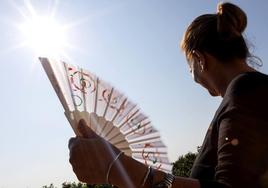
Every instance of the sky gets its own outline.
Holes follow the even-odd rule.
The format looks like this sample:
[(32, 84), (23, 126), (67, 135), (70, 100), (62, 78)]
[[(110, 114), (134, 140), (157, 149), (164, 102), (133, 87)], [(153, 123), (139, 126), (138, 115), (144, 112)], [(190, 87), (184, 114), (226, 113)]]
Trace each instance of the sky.
[[(38, 0), (33, 1), (11, 0), (0, 0), (0, 61), (2, 70), (0, 76), (2, 87), (1, 97), (0, 166), (0, 188), (36, 188), (53, 183), (59, 187), (64, 181), (77, 181), (69, 162), (68, 140), (75, 135), (64, 115), (64, 111), (38, 59), (38, 53), (32, 48), (25, 44), (25, 36), (18, 27), (30, 14), (32, 7), (37, 14), (45, 16), (54, 12), (53, 17), (59, 23), (67, 27), (66, 37), (70, 45), (64, 49), (65, 54), (61, 57), (69, 63), (82, 67), (94, 73), (111, 84), (124, 93), (141, 108), (144, 113), (149, 116), (154, 125), (160, 132), (163, 142), (167, 145), (169, 158), (173, 162), (181, 155), (191, 152), (195, 152), (197, 147), (201, 145), (210, 122), (221, 101), (221, 97), (211, 97), (208, 92), (192, 80), (185, 58), (179, 47), (179, 43), (186, 28), (195, 17), (207, 13), (215, 13), (218, 1), (214, 0), (199, 1), (193, 0), (78, 0)], [(263, 61), (263, 66), (258, 70), (264, 73), (268, 73), (267, 37), (268, 27), (265, 20), (268, 16), (268, 2), (264, 0), (251, 1), (247, 0), (232, 1), (246, 11), (248, 18), (248, 25), (245, 35), (250, 45), (250, 50)]]

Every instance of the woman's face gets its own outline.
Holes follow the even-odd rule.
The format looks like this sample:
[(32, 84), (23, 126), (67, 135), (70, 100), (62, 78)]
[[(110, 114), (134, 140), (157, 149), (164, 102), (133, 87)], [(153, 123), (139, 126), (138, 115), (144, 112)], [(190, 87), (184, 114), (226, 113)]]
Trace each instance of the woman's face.
[(219, 95), (217, 91), (216, 91), (214, 87), (212, 87), (211, 81), (208, 75), (208, 70), (204, 70), (200, 64), (199, 60), (198, 60), (194, 58), (192, 59), (194, 60), (188, 61), (190, 72), (194, 81), (199, 84), (203, 87), (207, 89), (210, 94), (210, 95), (214, 96), (218, 96)]
[(200, 75), (198, 67), (197, 68), (197, 64), (194, 60), (189, 62), (188, 63), (190, 72), (193, 79), (196, 83), (200, 83), (200, 81), (198, 80), (200, 80), (199, 76), (200, 78), (199, 74)]
[(195, 82), (202, 85), (202, 71), (201, 71), (199, 66), (197, 60), (193, 58), (192, 60), (188, 60), (187, 62), (188, 62), (190, 72), (192, 77)]

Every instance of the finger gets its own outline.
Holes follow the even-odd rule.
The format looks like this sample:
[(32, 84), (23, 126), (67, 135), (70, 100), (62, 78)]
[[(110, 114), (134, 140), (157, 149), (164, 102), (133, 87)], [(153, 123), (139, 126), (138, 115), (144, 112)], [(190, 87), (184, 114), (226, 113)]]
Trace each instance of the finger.
[(78, 137), (73, 137), (69, 139), (68, 148), (71, 149), (72, 145), (73, 145), (77, 138)]
[(99, 136), (89, 127), (84, 119), (81, 119), (78, 124), (78, 127), (77, 127), (80, 134), (85, 138), (98, 138)]

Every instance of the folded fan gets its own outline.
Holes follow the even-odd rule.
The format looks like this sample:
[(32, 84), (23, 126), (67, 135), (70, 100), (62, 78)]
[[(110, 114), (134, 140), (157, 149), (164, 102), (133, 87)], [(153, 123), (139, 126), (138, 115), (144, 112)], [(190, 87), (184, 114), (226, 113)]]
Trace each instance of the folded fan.
[(171, 165), (168, 159), (167, 154), (166, 147), (161, 140), (159, 133), (152, 125), (148, 117), (141, 112), (141, 110), (124, 95), (113, 87), (93, 74), (86, 70), (73, 66), (61, 61), (57, 61), (46, 58), (39, 58), (50, 81), (65, 110), (65, 114), (73, 129), (76, 135), (80, 135), (77, 129), (77, 125), (80, 119), (84, 119), (90, 125), (92, 130), (118, 148), (127, 155), (147, 165), (149, 165), (157, 169), (168, 172), (171, 172)]

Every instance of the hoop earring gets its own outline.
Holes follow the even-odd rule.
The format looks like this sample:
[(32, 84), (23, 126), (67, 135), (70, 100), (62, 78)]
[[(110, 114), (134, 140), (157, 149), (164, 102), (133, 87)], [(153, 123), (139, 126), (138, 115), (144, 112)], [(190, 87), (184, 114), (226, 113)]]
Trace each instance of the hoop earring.
[(204, 71), (204, 65), (202, 65), (202, 61), (199, 61), (201, 69), (200, 72), (203, 73)]
[(204, 67), (202, 65), (201, 70), (202, 74), (204, 71)]

